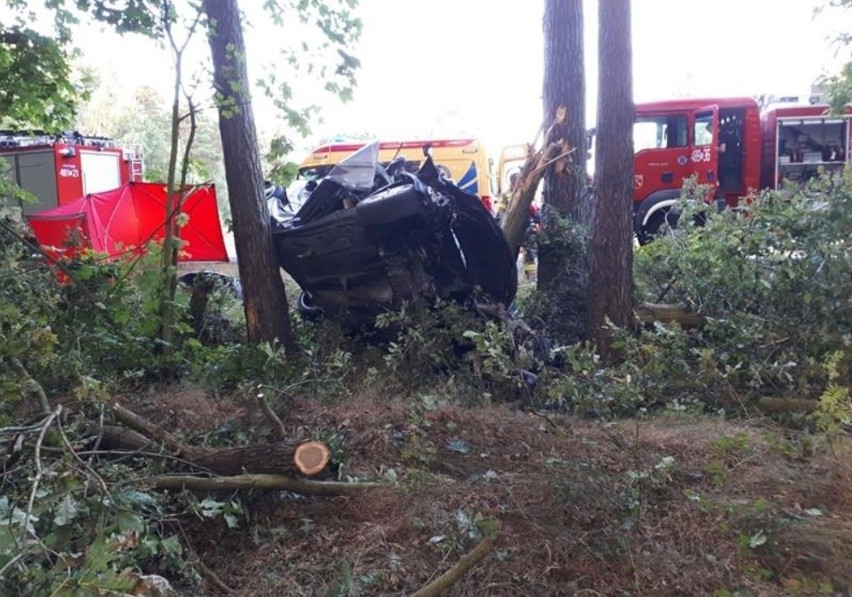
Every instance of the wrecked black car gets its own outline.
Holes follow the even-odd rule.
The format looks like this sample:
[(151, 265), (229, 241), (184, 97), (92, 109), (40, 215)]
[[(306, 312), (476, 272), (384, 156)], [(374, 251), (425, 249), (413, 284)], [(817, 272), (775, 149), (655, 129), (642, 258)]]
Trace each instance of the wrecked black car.
[(513, 301), (517, 288), (517, 274), (514, 258), (500, 228), (478, 197), (461, 190), (444, 177), (428, 155), (417, 173), (408, 172), (402, 157), (384, 167), (378, 163), (378, 143), (367, 145), (334, 167), (325, 178), (307, 185), (305, 201), (294, 214), (282, 201), (272, 201), (273, 237), (279, 263), (303, 289), (298, 304), (303, 313), (321, 313), (354, 325), (370, 324), (378, 314), (399, 307), (404, 303), (430, 304), (437, 299), (507, 306)]

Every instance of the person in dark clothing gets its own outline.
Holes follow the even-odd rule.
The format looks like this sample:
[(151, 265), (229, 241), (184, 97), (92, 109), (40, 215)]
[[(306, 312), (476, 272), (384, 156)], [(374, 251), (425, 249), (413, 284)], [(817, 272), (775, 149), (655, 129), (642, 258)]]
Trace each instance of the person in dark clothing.
[(743, 156), (741, 138), (737, 120), (732, 117), (721, 123), (718, 147), (719, 155), (718, 159), (720, 191), (738, 191), (742, 185), (742, 160)]

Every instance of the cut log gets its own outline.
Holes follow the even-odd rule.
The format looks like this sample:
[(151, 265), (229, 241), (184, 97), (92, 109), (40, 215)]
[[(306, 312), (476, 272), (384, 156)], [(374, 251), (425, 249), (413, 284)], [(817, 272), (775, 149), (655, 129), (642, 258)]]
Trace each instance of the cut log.
[(247, 473), (277, 474), (315, 476), (324, 471), (329, 461), (329, 449), (320, 442), (311, 441), (299, 444), (281, 442), (270, 444), (262, 444), (240, 447), (211, 450), (190, 459), (195, 464), (219, 475), (235, 475)]
[(116, 404), (112, 408), (116, 418), (133, 429), (133, 431), (121, 427), (105, 426), (101, 445), (110, 449), (143, 450), (153, 441), (163, 444), (176, 455), (201, 468), (219, 475), (237, 475), (245, 473), (317, 476), (327, 469), (330, 458), (330, 450), (320, 441), (294, 442), (277, 442), (238, 447), (217, 449), (203, 448), (184, 444), (173, 435), (129, 410)]
[(327, 447), (319, 441), (308, 441), (297, 446), (294, 452), (293, 461), (299, 471), (306, 476), (313, 476), (318, 474), (324, 470), (328, 463), (330, 457), (330, 453)]

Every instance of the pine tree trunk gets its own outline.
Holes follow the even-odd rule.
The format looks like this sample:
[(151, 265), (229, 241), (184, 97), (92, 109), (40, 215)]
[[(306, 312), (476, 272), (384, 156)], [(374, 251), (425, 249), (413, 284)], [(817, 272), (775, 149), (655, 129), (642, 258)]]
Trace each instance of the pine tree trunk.
[(220, 130), (240, 277), (244, 293), (244, 304), (249, 342), (281, 340), (289, 354), (296, 346), (292, 336), (284, 285), (272, 242), (270, 220), (265, 198), (262, 172), (247, 73), (245, 49), (237, 0), (205, 0), (203, 6), (209, 22), (209, 35), (218, 105)]
[(606, 358), (612, 358), (611, 334), (603, 327), (607, 318), (617, 327), (626, 327), (631, 323), (633, 302), (632, 249), (633, 140), (632, 133), (634, 110), (632, 95), (632, 69), (630, 0), (609, 0), (599, 3), (599, 88), (595, 180), (596, 195), (590, 249), (589, 335), (596, 340), (599, 352)]
[[(546, 0), (543, 23), (544, 41), (544, 123), (558, 121), (557, 112), (563, 108), (567, 114), (562, 122), (551, 129), (544, 146), (562, 141), (576, 149), (569, 157), (548, 168), (544, 178), (544, 202), (552, 209), (544, 211), (543, 228), (545, 234), (554, 232), (552, 214), (571, 217), (575, 222), (588, 223), (588, 206), (582, 203), (581, 198), (586, 176), (585, 83), (583, 20), (582, 0)], [(543, 290), (560, 279), (565, 270), (564, 257), (556, 246), (541, 244), (538, 256), (538, 287)]]

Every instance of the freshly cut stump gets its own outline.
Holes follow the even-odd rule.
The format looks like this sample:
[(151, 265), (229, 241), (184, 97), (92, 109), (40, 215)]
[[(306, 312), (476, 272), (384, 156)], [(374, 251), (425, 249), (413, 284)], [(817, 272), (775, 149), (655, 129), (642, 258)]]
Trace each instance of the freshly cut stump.
[(293, 461), (298, 470), (304, 475), (311, 476), (318, 474), (323, 471), (328, 463), (330, 457), (330, 453), (328, 449), (323, 443), (316, 441), (308, 441), (297, 446), (294, 452)]

